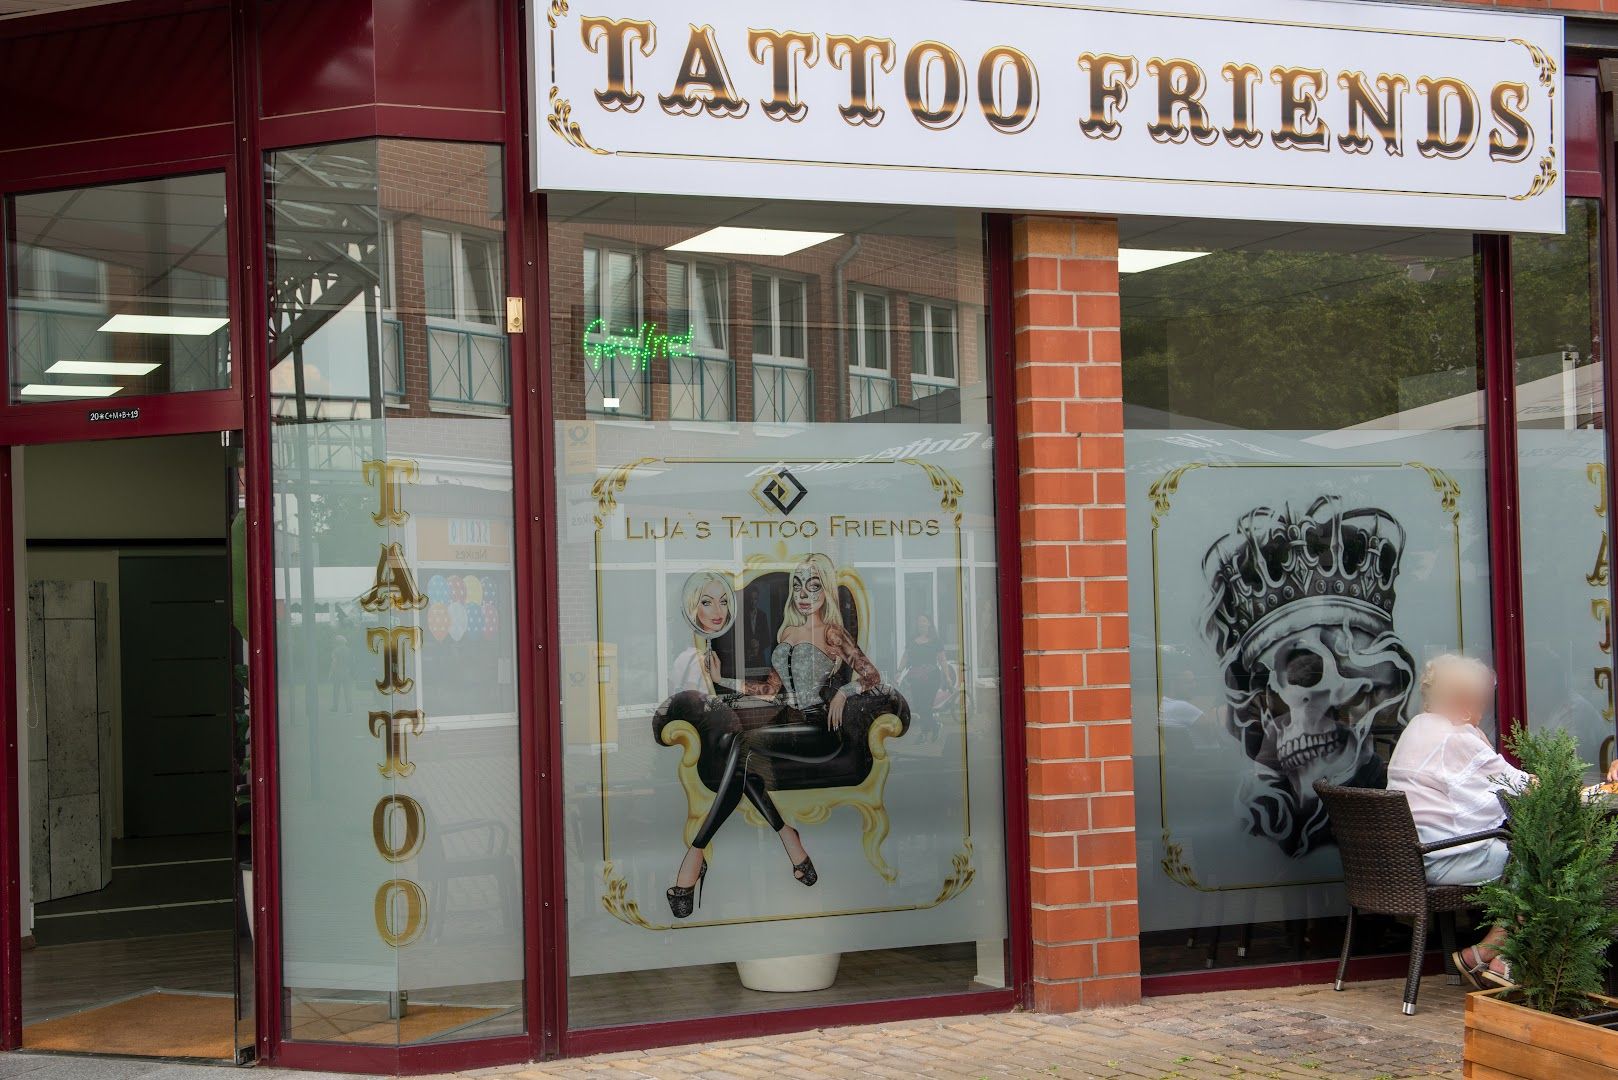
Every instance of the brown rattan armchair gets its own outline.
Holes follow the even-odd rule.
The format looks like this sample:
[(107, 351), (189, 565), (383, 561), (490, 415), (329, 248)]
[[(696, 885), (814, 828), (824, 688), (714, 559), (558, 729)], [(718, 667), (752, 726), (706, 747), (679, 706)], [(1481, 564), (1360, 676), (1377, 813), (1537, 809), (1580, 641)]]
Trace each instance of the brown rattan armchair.
[(1437, 851), (1509, 835), (1503, 828), (1423, 844), (1419, 839), (1404, 792), (1338, 787), (1319, 780), (1314, 787), (1325, 805), (1341, 856), (1349, 908), (1343, 945), (1334, 988), (1342, 991), (1352, 944), (1356, 912), (1412, 918), (1412, 937), (1403, 1008), (1404, 1015), (1414, 1014), (1429, 925), (1433, 916), (1438, 916), (1446, 958), (1454, 949), (1454, 913), (1471, 906), (1472, 886), (1428, 884), (1422, 856)]

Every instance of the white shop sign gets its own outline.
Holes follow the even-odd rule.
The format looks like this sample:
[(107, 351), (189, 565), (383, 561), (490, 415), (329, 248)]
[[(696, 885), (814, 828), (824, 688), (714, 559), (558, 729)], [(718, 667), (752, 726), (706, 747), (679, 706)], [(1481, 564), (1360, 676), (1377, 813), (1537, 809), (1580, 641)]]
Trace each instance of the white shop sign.
[(533, 12), (534, 176), (538, 189), (682, 194), (1534, 232), (1562, 231), (1562, 21), (1552, 16), (1329, 0), (1145, 0), (1125, 10), (1045, 0), (787, 0), (755, 5), (723, 0), (535, 0)]

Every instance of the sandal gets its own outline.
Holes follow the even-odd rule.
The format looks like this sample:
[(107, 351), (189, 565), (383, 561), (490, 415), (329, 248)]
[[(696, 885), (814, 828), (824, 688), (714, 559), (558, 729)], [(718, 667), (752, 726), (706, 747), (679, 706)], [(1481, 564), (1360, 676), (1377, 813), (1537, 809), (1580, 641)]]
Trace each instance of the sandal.
[(1487, 967), (1479, 973), (1479, 977), (1485, 984), (1485, 989), (1505, 989), (1514, 988), (1516, 984), (1512, 981), (1509, 963), (1505, 965), (1506, 970), (1502, 973)]
[(1479, 962), (1475, 965), (1469, 964), (1464, 957), (1467, 950), (1458, 950), (1451, 954), (1451, 960), (1463, 980), (1471, 990), (1480, 991), (1492, 988), (1485, 980), (1485, 973), (1489, 972), (1489, 961), (1482, 959), (1475, 945), (1468, 948)]

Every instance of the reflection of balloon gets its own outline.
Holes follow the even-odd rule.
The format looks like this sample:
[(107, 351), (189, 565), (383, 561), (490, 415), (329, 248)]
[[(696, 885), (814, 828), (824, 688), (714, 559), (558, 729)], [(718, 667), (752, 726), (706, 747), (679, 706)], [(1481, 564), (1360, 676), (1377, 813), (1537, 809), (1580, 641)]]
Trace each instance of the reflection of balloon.
[(484, 585), (481, 579), (475, 575), (468, 575), (463, 578), (465, 590), (465, 601), (470, 605), (481, 605), (484, 600)]
[(464, 636), (467, 630), (467, 606), (462, 603), (453, 603), (448, 607), (449, 617), (449, 636), (458, 643)]
[(450, 601), (448, 582), (442, 575), (434, 574), (427, 584), (427, 595), (431, 601), (442, 604)]
[(489, 638), (495, 638), (499, 628), (499, 619), (497, 606), (492, 600), (485, 602), (482, 606), (482, 621), (484, 635)]
[(465, 607), (466, 616), (465, 621), (466, 633), (475, 637), (482, 633), (484, 622), (484, 609), (482, 604), (467, 603)]
[(450, 628), (450, 616), (447, 606), (441, 602), (430, 603), (427, 614), (427, 626), (430, 634), (435, 640), (440, 641), (444, 640)]
[(452, 604), (464, 603), (467, 598), (464, 580), (460, 575), (453, 575), (448, 578), (448, 582), (450, 595), (449, 599)]

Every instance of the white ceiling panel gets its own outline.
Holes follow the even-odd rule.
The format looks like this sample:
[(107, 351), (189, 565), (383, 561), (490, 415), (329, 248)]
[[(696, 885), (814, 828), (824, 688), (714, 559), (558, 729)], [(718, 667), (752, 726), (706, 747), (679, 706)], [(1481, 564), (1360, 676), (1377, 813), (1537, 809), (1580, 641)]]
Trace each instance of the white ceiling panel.
[(122, 0), (0, 0), (0, 19), (11, 19), (81, 8), (93, 7), (122, 2)]

